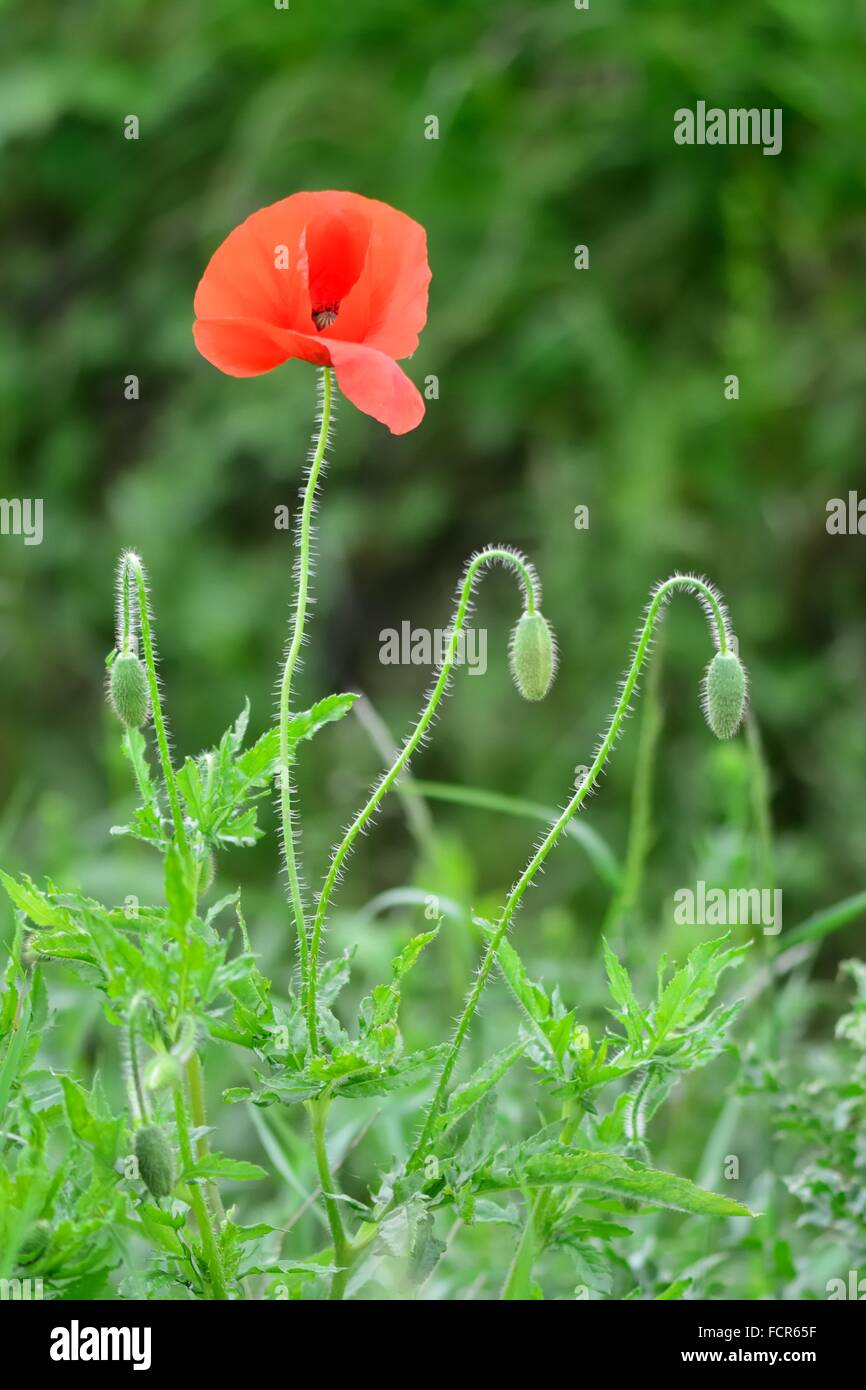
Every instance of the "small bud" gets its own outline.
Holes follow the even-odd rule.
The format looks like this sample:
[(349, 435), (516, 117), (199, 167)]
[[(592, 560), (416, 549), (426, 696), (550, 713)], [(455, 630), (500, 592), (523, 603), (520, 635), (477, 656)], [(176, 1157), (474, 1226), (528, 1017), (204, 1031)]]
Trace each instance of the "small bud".
[(201, 896), (207, 893), (214, 881), (216, 873), (216, 857), (212, 851), (208, 851), (200, 866), (198, 891)]
[(523, 613), (512, 633), (509, 656), (512, 676), (518, 691), (526, 700), (541, 701), (549, 691), (556, 671), (557, 659), (556, 645), (550, 625), (544, 616), (537, 611)]
[(26, 1236), (19, 1249), (17, 1258), (20, 1265), (28, 1265), (36, 1262), (45, 1251), (49, 1243), (51, 1235), (51, 1227), (49, 1222), (45, 1220), (40, 1220), (35, 1223)]
[(148, 1124), (137, 1131), (135, 1137), (135, 1152), (142, 1181), (153, 1196), (159, 1199), (170, 1196), (174, 1186), (174, 1157), (170, 1143), (163, 1129), (155, 1124)]
[(148, 719), (150, 711), (150, 698), (145, 670), (137, 655), (126, 653), (117, 656), (112, 665), (110, 673), (110, 697), (112, 706), (122, 723), (131, 728), (141, 728)]
[(731, 650), (724, 654), (717, 652), (708, 666), (704, 682), (703, 701), (704, 713), (711, 730), (719, 739), (729, 739), (735, 735), (742, 721), (746, 705), (747, 685), (746, 672), (738, 656)]
[(172, 1088), (179, 1084), (181, 1079), (181, 1067), (177, 1058), (167, 1053), (160, 1053), (149, 1061), (145, 1069), (145, 1086), (150, 1091), (158, 1091)]

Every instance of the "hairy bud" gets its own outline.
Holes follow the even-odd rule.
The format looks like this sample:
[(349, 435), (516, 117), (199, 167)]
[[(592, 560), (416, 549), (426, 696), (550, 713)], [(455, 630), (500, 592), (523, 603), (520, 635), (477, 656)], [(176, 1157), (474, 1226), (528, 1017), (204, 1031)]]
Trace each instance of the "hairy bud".
[(139, 658), (131, 653), (121, 653), (112, 663), (110, 675), (110, 698), (112, 706), (122, 723), (131, 728), (141, 728), (148, 719), (150, 711), (150, 698), (145, 670)]
[(509, 652), (511, 673), (518, 692), (528, 701), (538, 701), (543, 699), (549, 691), (555, 674), (557, 662), (556, 644), (551, 627), (546, 618), (537, 610), (533, 612), (524, 612), (513, 630)]
[(161, 1053), (151, 1058), (145, 1069), (145, 1086), (150, 1091), (157, 1091), (173, 1088), (179, 1084), (181, 1079), (181, 1067), (177, 1058), (169, 1053)]
[(200, 866), (199, 875), (199, 884), (198, 891), (202, 895), (208, 892), (214, 881), (216, 873), (216, 856), (212, 851), (208, 851)]
[(135, 1152), (142, 1180), (151, 1194), (158, 1199), (168, 1197), (172, 1192), (174, 1185), (174, 1157), (169, 1140), (164, 1130), (157, 1124), (147, 1124), (135, 1133)]
[(704, 682), (703, 699), (704, 714), (711, 729), (719, 739), (729, 739), (735, 735), (742, 721), (746, 706), (747, 686), (746, 672), (738, 656), (731, 650), (724, 654), (717, 652), (708, 666)]

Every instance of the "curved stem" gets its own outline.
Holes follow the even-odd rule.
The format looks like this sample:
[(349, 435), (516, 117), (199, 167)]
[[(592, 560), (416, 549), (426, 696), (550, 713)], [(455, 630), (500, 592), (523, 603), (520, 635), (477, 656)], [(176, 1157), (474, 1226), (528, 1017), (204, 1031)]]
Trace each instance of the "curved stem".
[(304, 636), (310, 578), (310, 557), (312, 522), (317, 482), (328, 444), (332, 405), (332, 376), (330, 368), (324, 367), (321, 374), (321, 395), (318, 437), (310, 461), (303, 494), (302, 512), (296, 542), (298, 547), (297, 582), (291, 637), (281, 679), (279, 702), (279, 762), (280, 804), (283, 850), (296, 926), (302, 986), (307, 972), (307, 937), (305, 913), (296, 853), (292, 811), (291, 752), (288, 731), (292, 684)]
[(136, 1000), (134, 1000), (127, 1019), (126, 1044), (131, 1085), (128, 1089), (133, 1117), (136, 1123), (147, 1123), (149, 1117), (147, 1104), (141, 1077), (136, 1026)]
[(540, 601), (540, 585), (534, 569), (520, 554), (503, 547), (487, 547), (471, 558), (460, 583), (447, 652), (417, 722), (391, 766), (375, 785), (366, 802), (353, 819), (333, 853), (317, 904), (311, 937), (307, 990), (307, 1022), (312, 1053), (319, 1051), (317, 1007), (318, 964), (322, 933), (330, 899), (341, 874), (343, 865), (358, 836), (396, 781), (429, 730), (439, 704), (449, 685), (461, 634), (471, 607), (472, 594), (479, 572), (487, 565), (498, 563), (516, 572), (523, 587), (526, 612), (534, 613)]
[(128, 558), (125, 554), (122, 559), (119, 580), (118, 613), (118, 649), (123, 654), (129, 654), (132, 649), (133, 640), (136, 636), (132, 623), (132, 616), (130, 586), (130, 566), (127, 562)]
[(128, 578), (131, 572), (135, 582), (137, 598), (137, 617), (141, 635), (145, 667), (150, 695), (154, 728), (163, 775), (170, 806), (176, 840), (182, 852), (188, 853), (187, 835), (168, 744), (167, 728), (163, 713), (155, 662), (155, 648), (152, 628), (146, 575), (140, 557), (133, 552), (126, 552), (122, 558), (122, 642), (126, 644), (123, 650), (128, 650), (133, 631), (128, 588)]
[(632, 661), (610, 720), (588, 773), (560, 815), (553, 823), (511, 891), (493, 927), (486, 950), (459, 1020), (431, 1103), (426, 1114), (418, 1140), (408, 1162), (409, 1169), (418, 1167), (433, 1136), (436, 1122), (444, 1104), (451, 1076), (502, 941), (526, 891), (573, 816), (594, 788), (613, 750), (632, 700), (640, 673), (649, 652), (655, 627), (665, 604), (674, 591), (681, 589), (697, 597), (705, 611), (714, 643), (723, 655), (732, 641), (726, 612), (719, 594), (705, 581), (690, 575), (675, 575), (656, 587), (651, 596), (637, 640)]

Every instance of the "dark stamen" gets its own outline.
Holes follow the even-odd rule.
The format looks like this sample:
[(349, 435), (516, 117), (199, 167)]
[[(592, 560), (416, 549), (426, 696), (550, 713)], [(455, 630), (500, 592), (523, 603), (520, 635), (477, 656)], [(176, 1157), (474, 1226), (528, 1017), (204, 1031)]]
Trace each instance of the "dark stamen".
[(340, 304), (332, 304), (318, 308), (313, 311), (311, 316), (318, 331), (321, 331), (334, 323), (338, 316)]

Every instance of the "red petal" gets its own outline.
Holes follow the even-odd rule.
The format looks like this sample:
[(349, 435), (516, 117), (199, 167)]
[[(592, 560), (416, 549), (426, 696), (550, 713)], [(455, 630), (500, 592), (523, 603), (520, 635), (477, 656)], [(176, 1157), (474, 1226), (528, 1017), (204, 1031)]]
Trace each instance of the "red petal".
[(353, 207), (332, 208), (326, 207), (311, 219), (306, 228), (305, 241), (308, 264), (308, 282), (311, 311), (327, 306), (339, 306), (357, 282), (364, 268), (371, 231), (369, 218)]
[(397, 359), (407, 357), (417, 349), (419, 335), (426, 322), (431, 273), (428, 262), (426, 232), (422, 226), (407, 216), (384, 204), (377, 203), (365, 272), (357, 288), (364, 286), (369, 294), (369, 321), (363, 341)]
[(417, 427), (426, 412), (420, 392), (397, 364), (383, 352), (361, 345), (330, 339), (327, 344), (339, 386), (348, 399), (359, 409), (387, 426), (395, 434), (403, 434)]
[(250, 319), (209, 319), (196, 321), (193, 327), (194, 338), (199, 351), (208, 361), (226, 374), (237, 377), (246, 377), (267, 372), (291, 358), (298, 358), (319, 365), (328, 365), (331, 359), (327, 344), (291, 330), (277, 328), (260, 320)]

